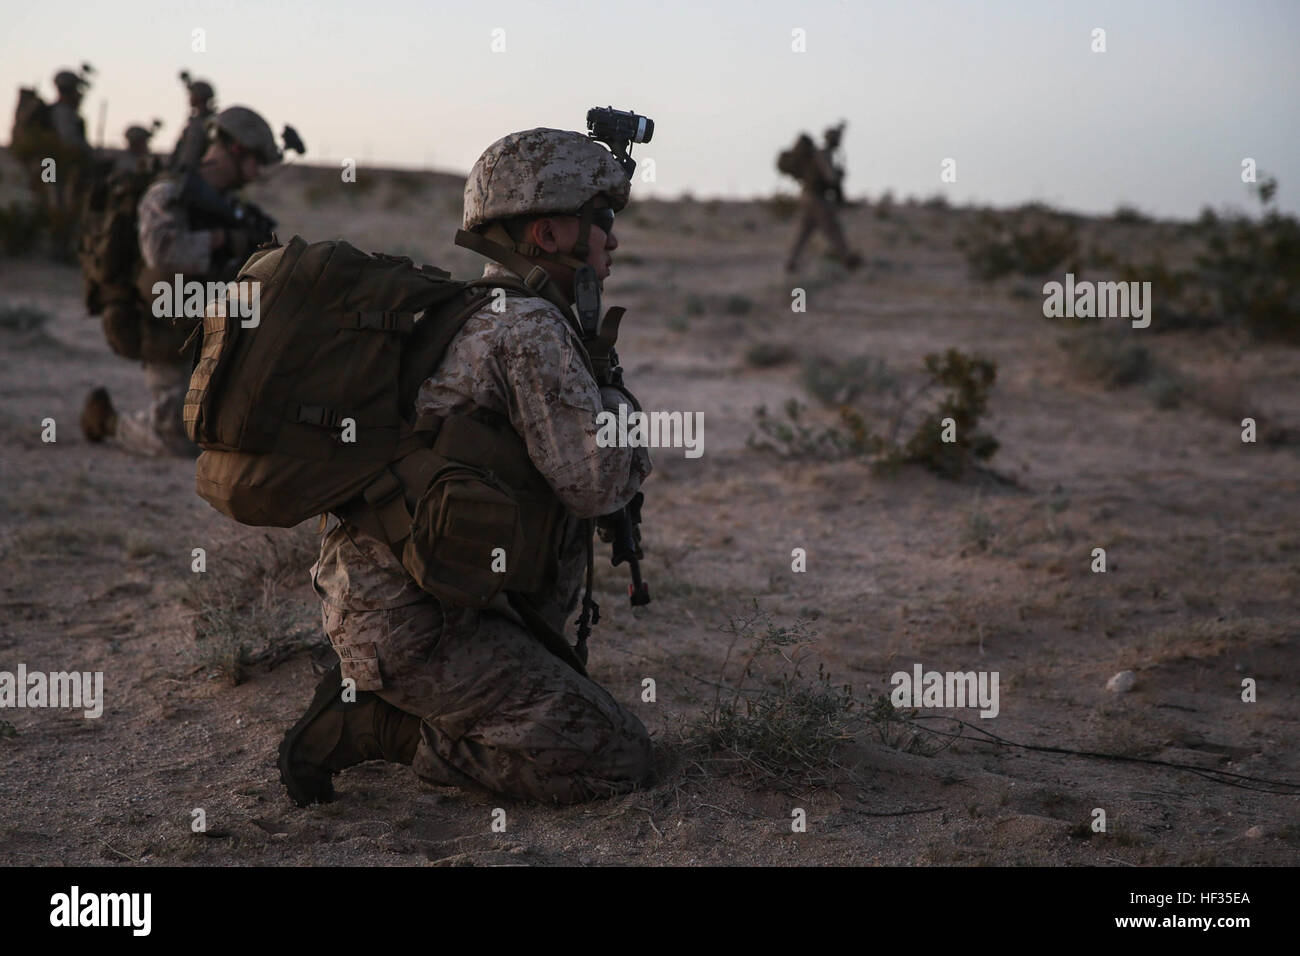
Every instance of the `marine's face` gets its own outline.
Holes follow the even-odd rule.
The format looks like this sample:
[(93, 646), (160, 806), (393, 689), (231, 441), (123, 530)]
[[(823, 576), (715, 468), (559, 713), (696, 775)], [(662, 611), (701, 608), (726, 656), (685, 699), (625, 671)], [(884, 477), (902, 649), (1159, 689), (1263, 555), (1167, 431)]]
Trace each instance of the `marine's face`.
[(244, 184), (252, 183), (257, 179), (264, 167), (257, 156), (250, 152), (245, 151), (237, 158), (237, 166), (240, 178)]
[[(590, 228), (588, 244), (589, 249), (586, 261), (594, 270), (598, 279), (602, 281), (609, 276), (612, 270), (612, 252), (619, 247), (619, 241), (614, 231), (613, 213), (607, 210), (597, 210)], [(575, 215), (554, 218), (554, 231), (560, 251), (571, 252), (578, 239), (580, 228), (580, 218)]]

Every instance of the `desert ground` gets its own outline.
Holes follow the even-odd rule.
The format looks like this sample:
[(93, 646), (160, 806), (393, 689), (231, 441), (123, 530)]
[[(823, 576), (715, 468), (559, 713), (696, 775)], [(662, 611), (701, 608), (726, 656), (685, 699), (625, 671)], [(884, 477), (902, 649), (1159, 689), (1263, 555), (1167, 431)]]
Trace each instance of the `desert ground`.
[[(1043, 318), (1041, 279), (973, 280), (955, 240), (976, 211), (917, 201), (883, 204), (878, 193), (844, 212), (845, 229), (866, 263), (854, 273), (827, 259), (816, 236), (798, 273), (780, 269), (795, 225), (791, 200), (634, 202), (623, 214), (606, 303), (627, 306), (619, 347), (628, 382), (647, 408), (703, 412), (703, 456), (656, 449), (642, 526), (652, 604), (629, 608), (624, 574), (598, 545), (597, 594), (603, 617), (592, 639), (591, 675), (642, 719), (656, 741), (658, 782), (641, 793), (560, 809), (422, 785), (407, 768), (370, 762), (337, 777), (338, 801), (303, 810), (290, 803), (274, 767), (277, 742), (306, 705), (329, 651), (307, 574), (316, 546), (316, 522), (285, 530), (236, 526), (195, 495), (191, 460), (145, 460), (83, 440), (77, 422), (87, 390), (105, 384), (122, 410), (143, 406), (147, 395), (140, 368), (112, 354), (82, 304), (79, 270), (36, 255), (0, 259), (0, 670), (103, 671), (103, 717), (56, 709), (0, 710), (0, 864), (751, 865), (1284, 865), (1300, 860), (1300, 456), (1300, 350), (1229, 328), (1164, 331), (1158, 298), (1151, 327), (1124, 340), (1144, 355), (1141, 373), (1111, 378), (1069, 344), (1097, 331)], [(862, 456), (762, 449), (756, 407), (775, 415), (793, 398), (816, 428), (833, 426), (848, 395), (873, 428), (888, 420), (891, 389), (919, 386), (924, 356), (953, 348), (997, 362), (983, 428), (1001, 444), (983, 468), (951, 481), (914, 464), (878, 474)], [(280, 237), (335, 238), (476, 276), (482, 261), (452, 246), (464, 182), (457, 175), (360, 169), (357, 184), (340, 184), (338, 171), (300, 164), (250, 192), (280, 222)], [(918, 662), (927, 670), (998, 672), (1001, 711), (927, 709), (890, 715), (873, 703)], [(1128, 258), (1159, 248), (1174, 262), (1189, 256), (1192, 224), (1100, 217), (1078, 223), (1085, 244)], [(835, 740), (801, 763), (759, 732), (722, 746), (718, 716), (731, 700), (743, 727), (769, 731), (817, 693)], [(21, 194), (20, 178), (5, 155), (0, 201)], [(1046, 752), (990, 741), (981, 730), (1010, 742), (1124, 758)], [(1137, 680), (1128, 692), (1108, 691), (1106, 682), (1128, 669)], [(1258, 419), (1262, 439), (1243, 443), (1241, 419)], [(816, 374), (833, 381), (824, 402), (805, 383)], [(195, 547), (206, 549), (207, 572), (190, 570)], [(805, 290), (807, 311), (791, 311), (793, 289)], [(791, 570), (793, 549), (805, 549), (806, 571)], [(1094, 548), (1105, 548), (1106, 572), (1094, 572)], [(506, 810), (505, 832), (492, 829), (494, 808)], [(56, 441), (42, 440), (45, 418), (56, 422)]]

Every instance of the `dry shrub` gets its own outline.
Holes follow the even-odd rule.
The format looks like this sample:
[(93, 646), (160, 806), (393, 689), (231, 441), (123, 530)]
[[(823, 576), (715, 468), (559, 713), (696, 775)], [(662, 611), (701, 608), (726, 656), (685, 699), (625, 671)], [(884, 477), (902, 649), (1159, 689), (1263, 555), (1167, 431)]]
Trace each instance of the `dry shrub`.
[(990, 281), (1012, 274), (1037, 277), (1057, 271), (1077, 254), (1079, 245), (1077, 229), (1070, 218), (1037, 205), (1029, 205), (1017, 210), (1002, 212), (985, 210), (978, 213), (957, 240), (957, 246), (964, 253), (973, 278)]
[(716, 691), (710, 709), (691, 724), (684, 743), (688, 754), (711, 770), (787, 791), (831, 785), (844, 770), (836, 756), (864, 724), (849, 686), (834, 687), (820, 662), (815, 677), (803, 675), (816, 634), (805, 620), (779, 626), (754, 600), (752, 607), (730, 617), (720, 630), (731, 637), (716, 684)]
[(877, 472), (894, 472), (903, 464), (919, 464), (945, 478), (959, 478), (993, 456), (1000, 443), (978, 427), (996, 376), (996, 362), (951, 349), (925, 356), (924, 380), (921, 386), (906, 396), (883, 364), (859, 369), (865, 377), (851, 382), (839, 369), (830, 373), (822, 369), (804, 383), (831, 400), (848, 391), (856, 396), (873, 389), (890, 392), (891, 410), (884, 416), (889, 424), (881, 434), (867, 425), (868, 416), (883, 417), (851, 405), (847, 400), (838, 404), (838, 423), (818, 425), (807, 416), (807, 407), (792, 398), (784, 404), (784, 421), (761, 406), (755, 410), (757, 431), (749, 436), (747, 443), (750, 448), (772, 450), (783, 457), (833, 460), (850, 457), (868, 457)]
[(206, 571), (192, 575), (182, 600), (191, 613), (194, 641), (191, 660), (197, 669), (214, 671), (234, 686), (245, 680), (247, 668), (257, 665), (273, 666), (299, 652), (324, 645), (315, 599), (304, 600), (291, 593), (298, 588), (315, 556), (314, 537), (301, 527), (277, 534), (265, 533), (248, 538), (233, 540), (209, 552), (210, 562)]

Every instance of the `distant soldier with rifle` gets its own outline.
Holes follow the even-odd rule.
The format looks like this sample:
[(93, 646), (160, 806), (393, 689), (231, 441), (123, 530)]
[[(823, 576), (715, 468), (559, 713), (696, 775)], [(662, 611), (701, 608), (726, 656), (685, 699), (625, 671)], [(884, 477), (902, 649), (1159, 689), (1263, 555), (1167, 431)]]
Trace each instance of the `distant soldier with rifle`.
[(818, 148), (810, 136), (802, 134), (793, 147), (779, 155), (777, 166), (780, 171), (797, 179), (801, 183), (800, 219), (795, 239), (786, 263), (787, 273), (796, 270), (805, 244), (815, 231), (821, 230), (830, 244), (832, 256), (851, 269), (861, 266), (861, 257), (848, 246), (837, 213), (837, 207), (846, 205), (843, 192), (844, 170), (835, 164), (835, 153), (841, 142), (844, 127), (842, 123), (827, 130), (823, 146)]
[[(324, 627), (342, 662), (322, 680), (306, 713), (286, 735), (280, 749), (280, 776), (299, 805), (333, 799), (333, 774), (368, 759), (406, 763), (431, 784), (474, 788), (550, 803), (570, 803), (629, 791), (648, 781), (652, 767), (652, 743), (641, 721), (586, 675), (586, 637), (599, 612), (591, 596), (595, 525), (613, 546), (615, 561), (632, 565), (631, 603), (644, 605), (650, 597), (638, 569), (640, 487), (652, 468), (645, 447), (601, 447), (596, 420), (601, 411), (640, 406), (624, 384), (613, 347), (623, 309), (601, 310), (600, 293), (617, 248), (614, 217), (628, 202), (632, 163), (626, 147), (651, 137), (652, 121), (632, 113), (599, 108), (588, 115), (589, 135), (543, 127), (511, 134), (488, 147), (468, 174), (459, 244), (489, 259), (483, 278), (498, 292), (468, 317), (416, 394), (412, 416), (455, 447), (446, 453), (475, 467), (511, 462), (496, 474), (527, 474), (527, 496), (518, 498), (522, 527), (536, 529), (520, 548), (493, 534), (479, 542), (475, 528), (491, 527), (492, 505), (445, 530), (469, 554), (500, 546), (501, 561), (537, 571), (544, 585), (532, 592), (502, 591), (482, 610), (423, 591), (365, 510), (328, 524), (312, 580), (323, 604)], [(567, 622), (580, 610), (576, 648), (564, 636)]]
[(169, 168), (179, 173), (194, 169), (202, 159), (207, 143), (207, 127), (210, 120), (215, 114), (215, 92), (209, 81), (193, 79), (187, 71), (181, 71), (180, 78), (186, 89), (190, 108), (189, 116), (168, 163)]
[(24, 166), (33, 189), (41, 203), (52, 239), (52, 253), (59, 259), (69, 258), (74, 251), (78, 211), (94, 162), (94, 151), (86, 136), (84, 119), (80, 113), (80, 106), (94, 70), (89, 64), (83, 64), (79, 72), (66, 69), (59, 70), (52, 79), (58, 96), (54, 103), (46, 103), (34, 88), (21, 88), (12, 130), (10, 147), (14, 156)]
[(53, 77), (58, 99), (50, 108), (50, 117), (53, 128), (59, 140), (72, 156), (88, 157), (94, 152), (85, 134), (85, 122), (79, 111), (85, 90), (89, 85), (88, 74), (94, 72), (83, 65), (82, 73), (75, 73), (69, 70), (61, 70)]
[[(233, 280), (240, 266), (257, 245), (270, 240), (275, 223), (258, 209), (235, 199), (235, 191), (257, 179), (262, 170), (281, 161), (282, 155), (270, 126), (253, 110), (235, 105), (219, 113), (210, 125), (208, 145), (198, 169), (182, 175), (165, 174), (149, 185), (134, 212), (138, 219), (139, 261), (129, 262), (136, 295), (121, 294), (128, 256), (102, 255), (99, 267), (115, 274), (98, 276), (83, 262), (89, 285), (99, 285), (113, 308), (104, 310), (105, 331), (111, 346), (121, 355), (142, 360), (153, 400), (150, 408), (125, 415), (116, 414), (106, 389), (98, 388), (87, 398), (82, 417), (83, 435), (92, 442), (114, 437), (123, 449), (150, 456), (197, 454), (184, 430), (181, 412), (193, 363), (181, 352), (194, 326), (177, 315), (157, 315), (153, 290), (156, 282), (208, 282)], [(116, 230), (105, 229), (110, 240)]]

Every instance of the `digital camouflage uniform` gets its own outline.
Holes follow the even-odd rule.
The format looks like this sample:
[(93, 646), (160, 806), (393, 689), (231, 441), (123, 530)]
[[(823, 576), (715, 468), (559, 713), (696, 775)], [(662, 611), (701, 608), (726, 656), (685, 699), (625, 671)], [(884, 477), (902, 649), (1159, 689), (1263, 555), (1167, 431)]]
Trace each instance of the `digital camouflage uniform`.
[[(116, 414), (106, 389), (94, 389), (82, 410), (82, 432), (93, 443), (114, 435), (123, 448), (146, 455), (196, 455), (198, 450), (185, 433), (182, 414), (192, 365), (180, 352), (192, 329), (190, 324), (152, 315), (155, 282), (196, 282), (231, 281), (246, 256), (248, 236), (226, 229), (222, 249), (213, 255), (214, 229), (194, 228), (203, 221), (180, 201), (185, 186), (180, 176), (167, 175), (149, 185), (137, 205), (140, 268), (136, 286), (141, 301), (116, 301), (105, 303), (103, 318), (105, 333), (116, 352), (141, 356), (152, 398), (151, 407), (127, 415)], [(266, 119), (247, 107), (231, 107), (219, 114), (214, 123), (228, 143), (228, 150), (256, 156), (262, 166), (272, 165), (282, 158)], [(139, 329), (138, 343), (127, 341)]]
[[(206, 281), (212, 270), (212, 230), (191, 230), (186, 210), (179, 203), (180, 181), (163, 177), (151, 185), (144, 194), (138, 208), (140, 252), (146, 268), (162, 274), (167, 282), (178, 272), (187, 280)], [(152, 401), (149, 408), (118, 415), (116, 438), (125, 449), (149, 456), (197, 454), (197, 449), (185, 434), (182, 412), (190, 375), (190, 363), (177, 354), (176, 359), (147, 358), (143, 363)], [(149, 321), (144, 327), (172, 340), (178, 337), (159, 322)], [(152, 301), (146, 297), (145, 308), (152, 308)]]
[[(630, 790), (649, 776), (652, 758), (650, 739), (641, 721), (590, 679), (583, 677), (538, 642), (503, 600), (485, 610), (447, 608), (419, 588), (383, 542), (331, 520), (312, 579), (323, 604), (324, 628), (343, 662), (343, 674), (395, 706), (422, 719), (413, 770), (435, 785), (478, 785), (503, 794), (549, 802), (568, 803)], [(585, 568), (586, 544), (579, 519), (615, 512), (630, 500), (652, 468), (646, 450), (596, 445), (596, 416), (604, 406), (600, 389), (583, 363), (581, 343), (556, 306), (541, 298), (507, 297), (502, 313), (486, 306), (467, 321), (434, 374), (422, 384), (416, 403), (416, 413), (444, 415), (479, 408), (505, 415), (525, 443), (531, 460), (568, 509), (557, 586), (538, 611), (561, 634), (576, 608)], [(485, 277), (513, 275), (495, 262), (485, 268)]]

